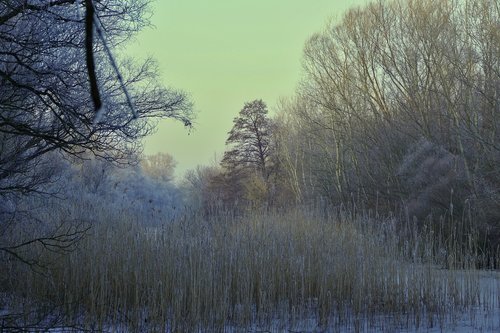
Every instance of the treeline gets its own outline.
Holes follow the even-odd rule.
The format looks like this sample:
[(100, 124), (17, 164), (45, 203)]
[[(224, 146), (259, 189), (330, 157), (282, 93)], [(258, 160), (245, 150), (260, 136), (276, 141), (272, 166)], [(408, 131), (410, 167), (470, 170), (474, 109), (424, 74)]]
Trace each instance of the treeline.
[(346, 13), (340, 22), (333, 22), (311, 37), (305, 45), (303, 61), (304, 76), (294, 96), (281, 101), (277, 115), (271, 118), (264, 103), (258, 100), (246, 104), (236, 119), (227, 140), (227, 150), (219, 166), (201, 167), (187, 175), (192, 195), (206, 211), (222, 206), (240, 210), (258, 207), (285, 207), (291, 204), (315, 204), (319, 202), (335, 206), (352, 204), (380, 214), (399, 212), (419, 224), (445, 222), (450, 225), (460, 219), (472, 221), (479, 238), (497, 248), (500, 231), (500, 32), (500, 7), (497, 1), (475, 0), (458, 1), (438, 0), (397, 0), (393, 1), (378, 1)]
[[(166, 191), (183, 192), (175, 207), (181, 206), (208, 216), (222, 211), (240, 213), (255, 209), (285, 209), (295, 205), (357, 208), (380, 215), (396, 215), (419, 225), (437, 225), (452, 229), (457, 221), (468, 221), (477, 238), (495, 250), (500, 244), (500, 136), (499, 132), (500, 46), (500, 7), (497, 1), (478, 0), (452, 1), (408, 0), (380, 1), (348, 11), (340, 21), (330, 23), (306, 42), (303, 59), (303, 77), (294, 96), (282, 100), (275, 115), (269, 116), (267, 104), (259, 99), (245, 103), (227, 137), (227, 149), (219, 164), (199, 167), (188, 172), (179, 189), (171, 185), (171, 175), (157, 168), (145, 178), (144, 171), (156, 165), (171, 165), (173, 160), (165, 155), (149, 160), (142, 170), (102, 172), (81, 161), (88, 158), (98, 164), (105, 160), (115, 165), (126, 165), (139, 155), (139, 140), (153, 131), (157, 118), (174, 118), (189, 126), (193, 115), (190, 103), (184, 93), (159, 85), (153, 61), (134, 66), (132, 60), (117, 58), (123, 82), (119, 82), (115, 68), (110, 63), (111, 50), (119, 46), (147, 24), (147, 1), (134, 2), (122, 12), (110, 9), (124, 5), (113, 0), (93, 1), (108, 39), (96, 40), (94, 56), (99, 61), (97, 76), (105, 110), (98, 120), (92, 102), (85, 65), (86, 35), (84, 17), (88, 4), (73, 6), (71, 0), (26, 8), (14, 1), (5, 3), (5, 15), (0, 16), (0, 76), (0, 201), (1, 211), (10, 211), (18, 196), (35, 192), (53, 194), (53, 181), (67, 188), (79, 183), (66, 172), (82, 164), (81, 177), (90, 176), (78, 188), (93, 193), (144, 192), (151, 196), (158, 184), (168, 184)], [(59, 174), (52, 162), (62, 156), (70, 161)], [(134, 101), (138, 119), (132, 120), (127, 95)], [(136, 179), (133, 189), (113, 185), (126, 183)]]

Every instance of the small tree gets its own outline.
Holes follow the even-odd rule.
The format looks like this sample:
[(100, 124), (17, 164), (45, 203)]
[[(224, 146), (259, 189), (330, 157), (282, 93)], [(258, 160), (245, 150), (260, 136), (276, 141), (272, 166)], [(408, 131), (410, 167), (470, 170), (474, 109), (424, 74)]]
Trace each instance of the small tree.
[(221, 169), (218, 165), (202, 166), (200, 165), (195, 168), (186, 172), (182, 185), (185, 196), (188, 202), (188, 206), (197, 211), (201, 212), (206, 216), (212, 214), (223, 206), (220, 205), (225, 201), (223, 196), (225, 193), (224, 186), (220, 186), (219, 180), (221, 179)]
[(153, 179), (157, 181), (167, 182), (171, 181), (174, 177), (175, 168), (177, 163), (174, 159), (170, 154), (160, 152), (154, 155), (145, 156), (141, 162), (141, 167), (144, 173), (151, 177)]

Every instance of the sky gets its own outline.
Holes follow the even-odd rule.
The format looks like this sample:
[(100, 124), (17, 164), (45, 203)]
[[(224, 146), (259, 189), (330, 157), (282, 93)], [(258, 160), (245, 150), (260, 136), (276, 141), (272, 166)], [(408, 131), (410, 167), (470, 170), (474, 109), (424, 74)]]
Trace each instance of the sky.
[(304, 44), (311, 35), (322, 30), (330, 19), (339, 20), (348, 8), (366, 4), (368, 0), (213, 0), (155, 0), (152, 9), (152, 27), (142, 30), (127, 47), (126, 54), (141, 59), (151, 56), (158, 62), (162, 84), (188, 92), (196, 112), (195, 128), (188, 132), (181, 123), (170, 120), (161, 120), (156, 133), (144, 139), (144, 153), (148, 155), (163, 152), (171, 154), (177, 162), (176, 176), (179, 180), (186, 171), (200, 165), (210, 165), (219, 160), (224, 151), (226, 138), (235, 118), (246, 102), (261, 98), (267, 105), (272, 115), (280, 98), (293, 95), (301, 76), (301, 61)]

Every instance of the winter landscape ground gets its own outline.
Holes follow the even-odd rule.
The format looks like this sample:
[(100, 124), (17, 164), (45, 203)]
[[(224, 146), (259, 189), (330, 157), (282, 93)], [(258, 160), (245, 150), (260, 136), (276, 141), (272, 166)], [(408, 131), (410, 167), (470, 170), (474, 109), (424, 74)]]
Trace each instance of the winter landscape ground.
[[(154, 208), (149, 212), (157, 220), (146, 225), (134, 206), (122, 207), (120, 216), (88, 197), (72, 201), (61, 216), (52, 215), (56, 228), (45, 227), (53, 232), (75, 227), (57, 219), (90, 211), (97, 219), (91, 229), (79, 225), (86, 234), (72, 249), (37, 246), (19, 254), (28, 262), (37, 260), (35, 266), (9, 261), (2, 279), (2, 323), (4, 331), (21, 323), (30, 330), (45, 327), (54, 331), (98, 331), (273, 332), (496, 332), (500, 326), (500, 274), (493, 270), (479, 268), (479, 257), (452, 240), (447, 244), (434, 244), (430, 234), (419, 232), (409, 222), (403, 230), (397, 230), (398, 219), (381, 219), (364, 214), (354, 215), (345, 211), (329, 214), (294, 209), (286, 212), (255, 212), (240, 216), (221, 214), (216, 220), (194, 215), (167, 221), (155, 215)], [(18, 230), (19, 237), (27, 237), (26, 230)]]

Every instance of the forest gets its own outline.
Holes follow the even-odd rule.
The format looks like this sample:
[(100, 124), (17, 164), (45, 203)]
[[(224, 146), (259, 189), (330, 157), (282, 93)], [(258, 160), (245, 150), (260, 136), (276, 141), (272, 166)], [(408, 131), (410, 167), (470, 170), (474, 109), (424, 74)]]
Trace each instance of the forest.
[(0, 332), (497, 332), (500, 328), (500, 72), (500, 0), (378, 0), (350, 10), (304, 41), (302, 77), (295, 91), (272, 106), (260, 99), (246, 101), (237, 109), (221, 160), (189, 170), (182, 178), (174, 179), (175, 157), (166, 152), (144, 155), (142, 140), (153, 132), (161, 119), (173, 119), (191, 129), (197, 114), (188, 92), (162, 85), (154, 58), (141, 62), (119, 52), (137, 33), (149, 25), (150, 0), (3, 0), (0, 4)]

